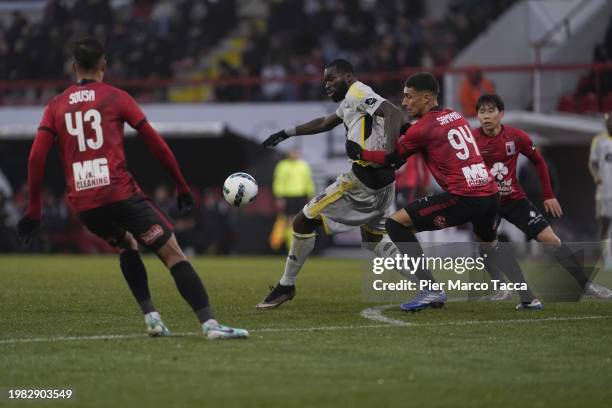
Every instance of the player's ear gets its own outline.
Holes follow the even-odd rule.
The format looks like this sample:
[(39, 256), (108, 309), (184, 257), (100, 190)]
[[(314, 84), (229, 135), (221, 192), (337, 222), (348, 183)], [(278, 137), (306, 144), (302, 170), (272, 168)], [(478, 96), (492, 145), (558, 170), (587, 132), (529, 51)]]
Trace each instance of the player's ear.
[(503, 119), (504, 115), (504, 110), (500, 111), (500, 120)]
[(77, 73), (77, 66), (76, 62), (73, 62), (71, 65), (72, 69), (75, 74)]
[(99, 68), (102, 73), (104, 73), (106, 71), (107, 65), (107, 61), (105, 57), (103, 57), (100, 62)]

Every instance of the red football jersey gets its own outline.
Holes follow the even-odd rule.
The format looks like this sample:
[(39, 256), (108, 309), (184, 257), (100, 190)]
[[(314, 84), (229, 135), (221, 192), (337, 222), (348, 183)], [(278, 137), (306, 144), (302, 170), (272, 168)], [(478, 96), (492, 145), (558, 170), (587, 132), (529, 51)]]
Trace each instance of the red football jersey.
[(485, 134), (482, 128), (478, 128), (473, 132), (483, 157), (494, 178), (498, 185), (501, 195), (501, 202), (507, 202), (527, 197), (518, 181), (516, 168), (519, 152), (529, 158), (536, 153), (535, 145), (527, 134), (519, 129), (503, 125), (500, 133), (496, 136), (489, 136)]
[(146, 121), (145, 116), (133, 98), (126, 92), (101, 82), (90, 82), (85, 84), (71, 86), (55, 98), (47, 105), (39, 129), (47, 130), (48, 138), (53, 136), (58, 144), (68, 192), (68, 201), (77, 212), (83, 211), (126, 199), (141, 191), (127, 169), (123, 143), (125, 122), (135, 128)]
[(479, 149), (472, 134), (469, 124), (462, 115), (450, 109), (439, 110), (435, 109), (427, 113), (398, 140), (396, 148), (398, 153), (403, 157), (417, 152), (421, 153), (431, 173), (439, 184), (444, 190), (453, 194), (464, 196), (488, 196), (498, 192), (497, 186), (494, 181), (480, 154)]

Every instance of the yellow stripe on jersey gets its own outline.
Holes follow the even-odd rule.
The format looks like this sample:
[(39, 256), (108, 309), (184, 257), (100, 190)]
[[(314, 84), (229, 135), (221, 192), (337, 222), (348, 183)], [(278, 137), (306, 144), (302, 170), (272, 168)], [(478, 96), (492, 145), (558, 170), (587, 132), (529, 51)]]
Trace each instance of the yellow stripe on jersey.
[[(365, 135), (366, 131), (366, 118), (365, 116), (361, 118), (361, 148), (366, 149)], [(366, 167), (371, 166), (371, 163), (361, 160), (356, 161), (357, 164), (363, 167)]]
[(361, 146), (364, 150), (366, 148), (365, 139), (365, 126), (366, 122), (365, 117), (362, 117), (361, 120)]
[(330, 231), (326, 221), (327, 217), (321, 215), (322, 224), (324, 232), (327, 235), (332, 235), (332, 232)]
[(356, 98), (357, 99), (361, 99), (365, 98), (366, 94), (365, 91), (361, 90), (357, 85), (357, 81), (349, 87), (348, 94)]

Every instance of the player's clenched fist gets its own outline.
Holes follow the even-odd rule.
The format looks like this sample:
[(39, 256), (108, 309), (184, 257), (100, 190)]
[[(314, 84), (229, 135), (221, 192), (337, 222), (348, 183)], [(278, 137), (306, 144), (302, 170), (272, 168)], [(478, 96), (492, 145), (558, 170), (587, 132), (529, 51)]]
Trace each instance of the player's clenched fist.
[(277, 144), (286, 139), (290, 136), (283, 130), (280, 131), (275, 133), (271, 135), (266, 139), (263, 141), (262, 145), (267, 148), (276, 146)]

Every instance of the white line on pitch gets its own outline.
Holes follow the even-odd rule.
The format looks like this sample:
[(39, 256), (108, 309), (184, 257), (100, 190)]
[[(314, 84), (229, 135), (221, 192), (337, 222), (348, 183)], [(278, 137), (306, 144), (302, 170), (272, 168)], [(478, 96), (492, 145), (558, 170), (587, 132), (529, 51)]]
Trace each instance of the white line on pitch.
[(385, 323), (392, 326), (408, 326), (414, 324), (409, 322), (404, 321), (390, 318), (383, 315), (383, 311), (393, 307), (398, 307), (394, 304), (390, 305), (377, 306), (370, 308), (365, 309), (360, 312), (360, 316), (366, 319), (379, 322)]
[[(556, 317), (525, 319), (485, 320), (474, 320), (452, 321), (425, 323), (411, 323), (407, 325), (401, 326), (390, 324), (357, 325), (337, 326), (327, 326), (300, 328), (270, 328), (254, 329), (250, 331), (256, 333), (265, 332), (286, 332), (331, 331), (363, 329), (380, 328), (394, 328), (410, 326), (412, 327), (425, 326), (456, 326), (486, 324), (500, 324), (535, 323), (547, 321), (567, 321), (584, 320), (607, 319), (612, 318), (612, 316), (577, 316), (573, 317)], [(115, 335), (70, 336), (55, 336), (32, 338), (18, 338), (0, 339), (0, 344), (34, 343), (62, 341), (116, 340), (147, 338), (148, 336), (144, 334), (117, 334)], [(176, 337), (197, 336), (202, 334), (198, 332), (183, 332), (172, 334)]]

